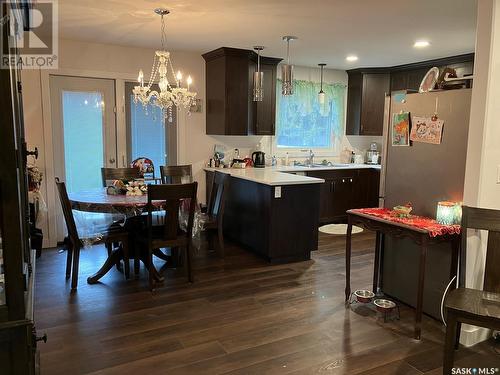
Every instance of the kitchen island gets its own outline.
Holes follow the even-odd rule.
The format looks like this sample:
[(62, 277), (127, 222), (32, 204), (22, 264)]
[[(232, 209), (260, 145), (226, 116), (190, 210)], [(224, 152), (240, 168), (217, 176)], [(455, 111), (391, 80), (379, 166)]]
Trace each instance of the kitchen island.
[(206, 168), (207, 180), (207, 186), (210, 186), (215, 170), (230, 174), (229, 188), (225, 197), (224, 230), (225, 236), (237, 242), (241, 245), (265, 258), (272, 263), (283, 263), (306, 260), (310, 259), (310, 252), (318, 248), (318, 231), (320, 200), (320, 185), (325, 181), (322, 179), (281, 172), (275, 168), (221, 169)]
[[(341, 220), (347, 209), (358, 207), (377, 206), (380, 166), (360, 164), (339, 164), (330, 166), (314, 165), (314, 167), (302, 166), (285, 166), (237, 169), (227, 168), (205, 168), (208, 187), (211, 183), (215, 170), (231, 176), (225, 204), (224, 227), (224, 235), (274, 263), (283, 263), (310, 259), (310, 252), (318, 248), (318, 227), (320, 222), (329, 222)], [(370, 199), (362, 199), (357, 202), (350, 198), (366, 194), (370, 193)], [(368, 174), (374, 176), (369, 183), (362, 177)]]

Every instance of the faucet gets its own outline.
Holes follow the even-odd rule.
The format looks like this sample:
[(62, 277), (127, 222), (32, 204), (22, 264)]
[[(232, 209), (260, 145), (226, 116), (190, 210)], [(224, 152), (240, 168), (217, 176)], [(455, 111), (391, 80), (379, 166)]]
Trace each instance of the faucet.
[(306, 159), (305, 164), (307, 166), (312, 167), (314, 164), (314, 156), (315, 156), (312, 150), (313, 149), (308, 149), (310, 150), (301, 150), (304, 152), (309, 152), (309, 157)]

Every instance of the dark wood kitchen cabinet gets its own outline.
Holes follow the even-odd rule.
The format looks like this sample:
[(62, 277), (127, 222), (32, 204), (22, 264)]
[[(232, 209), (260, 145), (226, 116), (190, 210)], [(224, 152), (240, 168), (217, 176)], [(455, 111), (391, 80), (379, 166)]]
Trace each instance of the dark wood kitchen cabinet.
[(344, 169), (312, 171), (308, 171), (306, 176), (321, 178), (326, 181), (320, 186), (320, 206), (319, 219), (320, 223), (324, 223), (344, 221), (346, 217), (346, 211), (353, 208), (372, 207), (378, 206), (380, 171), (374, 168), (369, 168), (365, 169)]
[(366, 135), (381, 136), (383, 131), (383, 122), (385, 94), (390, 92), (390, 73), (387, 71), (377, 69), (363, 70), (356, 70), (348, 71), (348, 91), (347, 108), (346, 135)]
[(277, 66), (281, 58), (261, 57), (261, 69), (264, 73), (264, 98), (262, 102), (253, 102), (253, 75), (257, 67), (257, 54), (251, 50), (223, 47), (202, 55), (206, 62), (206, 95), (207, 99), (206, 122), (206, 133), (210, 135), (274, 135), (275, 131), (276, 88)]

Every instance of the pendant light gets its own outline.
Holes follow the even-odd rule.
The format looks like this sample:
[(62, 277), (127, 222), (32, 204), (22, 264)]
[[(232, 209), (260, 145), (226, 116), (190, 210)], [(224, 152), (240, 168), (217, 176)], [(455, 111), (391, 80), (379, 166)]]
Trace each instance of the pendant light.
[(289, 49), (290, 41), (299, 39), (295, 36), (283, 36), (282, 39), (287, 42), (287, 63), (281, 66), (282, 78), (282, 95), (286, 96), (293, 95), (293, 65), (290, 64), (290, 58)]
[(318, 100), (320, 104), (321, 105), (323, 105), (325, 103), (326, 95), (323, 90), (323, 70), (326, 65), (325, 63), (321, 63), (317, 65), (320, 67), (320, 90), (318, 94)]
[(254, 74), (253, 89), (253, 101), (258, 102), (259, 102), (263, 101), (263, 72), (261, 72), (260, 67), (260, 52), (265, 48), (262, 46), (253, 46), (254, 50), (257, 51), (257, 70)]

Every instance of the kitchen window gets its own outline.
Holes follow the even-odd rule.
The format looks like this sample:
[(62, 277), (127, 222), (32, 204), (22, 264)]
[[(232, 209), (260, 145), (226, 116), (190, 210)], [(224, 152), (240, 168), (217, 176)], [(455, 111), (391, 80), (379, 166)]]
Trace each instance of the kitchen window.
[(275, 150), (280, 154), (306, 149), (310, 149), (321, 154), (334, 154), (339, 146), (344, 132), (344, 115), (346, 88), (344, 84), (337, 83), (331, 84), (323, 82), (323, 90), (326, 95), (325, 103), (321, 106), (318, 100), (318, 93), (320, 89), (320, 84), (316, 82), (300, 80), (294, 80), (294, 94), (290, 96), (281, 96), (281, 80), (277, 79), (276, 135), (275, 140)]

